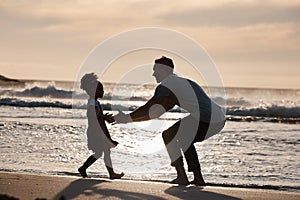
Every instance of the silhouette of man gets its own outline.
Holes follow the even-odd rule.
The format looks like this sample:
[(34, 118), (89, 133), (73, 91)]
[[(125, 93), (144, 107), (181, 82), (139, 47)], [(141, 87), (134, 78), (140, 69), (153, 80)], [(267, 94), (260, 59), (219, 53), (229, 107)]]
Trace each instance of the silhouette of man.
[(162, 133), (162, 136), (171, 161), (171, 166), (174, 166), (177, 172), (177, 178), (170, 182), (181, 185), (187, 185), (190, 183), (185, 172), (182, 153), (183, 152), (185, 158), (188, 166), (188, 171), (193, 172), (194, 176), (194, 179), (191, 183), (200, 186), (204, 186), (205, 182), (202, 176), (200, 165), (197, 153), (193, 143), (204, 141), (203, 140), (221, 131), (225, 124), (225, 114), (221, 107), (219, 106), (207, 96), (203, 89), (196, 82), (178, 76), (173, 73), (174, 69), (174, 65), (172, 59), (163, 56), (155, 61), (153, 69), (153, 75), (158, 83), (160, 83), (157, 87), (153, 96), (146, 104), (138, 108), (129, 114), (124, 114), (122, 111), (113, 117), (117, 123), (125, 123), (149, 120), (152, 119), (157, 118), (176, 105), (191, 113), (186, 117), (180, 120)]

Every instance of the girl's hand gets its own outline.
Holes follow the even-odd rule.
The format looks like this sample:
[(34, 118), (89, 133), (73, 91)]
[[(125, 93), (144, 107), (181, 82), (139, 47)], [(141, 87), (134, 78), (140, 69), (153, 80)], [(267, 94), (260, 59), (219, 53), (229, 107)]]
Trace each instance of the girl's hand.
[(112, 142), (116, 147), (119, 143), (117, 141), (112, 140)]

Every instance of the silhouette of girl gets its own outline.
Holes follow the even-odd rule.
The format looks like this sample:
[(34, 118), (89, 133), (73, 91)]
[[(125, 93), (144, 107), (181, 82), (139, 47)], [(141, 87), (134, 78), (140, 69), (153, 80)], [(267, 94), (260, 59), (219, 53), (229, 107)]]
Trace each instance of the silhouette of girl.
[(118, 145), (118, 142), (113, 140), (110, 135), (105, 122), (106, 121), (113, 124), (114, 120), (111, 114), (103, 114), (103, 110), (98, 100), (99, 98), (103, 98), (104, 91), (103, 90), (103, 85), (96, 79), (98, 79), (97, 75), (93, 73), (89, 73), (84, 75), (81, 80), (81, 88), (88, 94), (89, 98), (87, 106), (87, 114), (88, 122), (87, 137), (88, 149), (94, 152), (85, 162), (78, 170), (82, 177), (85, 178), (87, 177), (86, 169), (90, 166), (99, 158), (104, 154), (104, 161), (109, 174), (110, 179), (119, 179), (124, 176), (124, 173), (118, 174), (113, 171), (112, 164), (110, 154), (110, 149)]

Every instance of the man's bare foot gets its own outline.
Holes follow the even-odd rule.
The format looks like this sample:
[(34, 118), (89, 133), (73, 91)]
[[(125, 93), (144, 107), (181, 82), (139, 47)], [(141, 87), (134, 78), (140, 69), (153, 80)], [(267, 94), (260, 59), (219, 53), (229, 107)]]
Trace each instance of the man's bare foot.
[(181, 185), (188, 185), (191, 183), (187, 180), (189, 179), (181, 178), (177, 178), (173, 180), (169, 183)]
[(206, 184), (203, 179), (203, 181), (196, 181), (194, 180), (189, 183), (192, 184), (193, 184), (197, 186), (206, 186)]
[(121, 179), (124, 175), (123, 171), (122, 173), (118, 174), (117, 173), (111, 174), (110, 175), (110, 179)]
[(203, 178), (202, 174), (200, 170), (195, 170), (194, 172), (193, 170), (194, 176), (194, 180), (190, 183), (195, 185), (198, 186), (206, 186), (206, 184)]

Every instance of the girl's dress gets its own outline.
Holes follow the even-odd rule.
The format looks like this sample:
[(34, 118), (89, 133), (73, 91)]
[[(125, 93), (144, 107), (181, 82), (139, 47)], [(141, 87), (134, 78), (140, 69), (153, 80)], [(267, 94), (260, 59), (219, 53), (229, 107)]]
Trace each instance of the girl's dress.
[(98, 121), (98, 117), (102, 117), (103, 115), (103, 111), (102, 107), (99, 102), (93, 99), (89, 99), (88, 102), (87, 106), (88, 110), (89, 110), (91, 105), (93, 108), (93, 112), (87, 111), (88, 122), (87, 137), (88, 149), (94, 152), (95, 153), (101, 153), (110, 149), (111, 148), (115, 147), (115, 146), (107, 137), (101, 127)]

